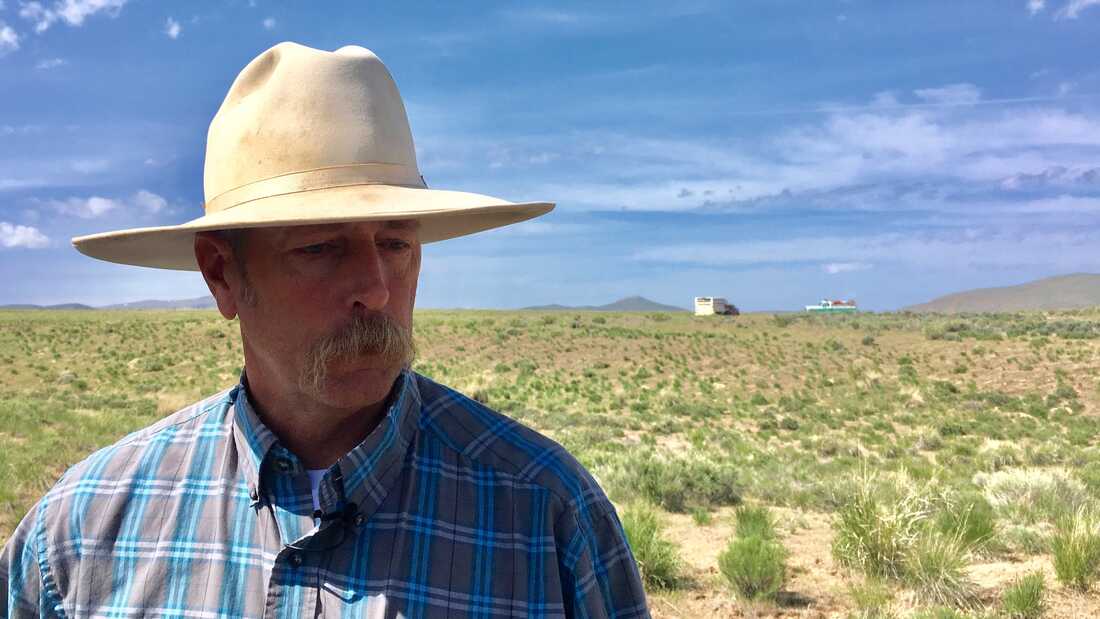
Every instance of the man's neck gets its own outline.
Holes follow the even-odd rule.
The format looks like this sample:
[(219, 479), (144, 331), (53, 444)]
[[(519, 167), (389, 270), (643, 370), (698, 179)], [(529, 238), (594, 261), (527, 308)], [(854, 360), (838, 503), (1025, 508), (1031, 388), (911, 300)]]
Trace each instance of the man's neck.
[(278, 438), (281, 444), (297, 456), (307, 469), (327, 469), (352, 450), (374, 430), (386, 414), (387, 406), (399, 381), (395, 382), (386, 398), (359, 408), (338, 408), (325, 405), (298, 393), (272, 393), (264, 388), (264, 382), (251, 380), (246, 381), (250, 401), (260, 419)]

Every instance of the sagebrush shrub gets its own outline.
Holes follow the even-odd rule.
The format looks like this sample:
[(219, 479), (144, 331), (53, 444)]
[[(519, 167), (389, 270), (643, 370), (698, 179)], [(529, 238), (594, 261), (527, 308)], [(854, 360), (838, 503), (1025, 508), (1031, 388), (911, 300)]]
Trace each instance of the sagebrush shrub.
[(612, 494), (627, 500), (641, 498), (672, 512), (682, 513), (689, 512), (694, 508), (727, 505), (738, 505), (741, 501), (741, 489), (736, 468), (732, 463), (712, 460), (697, 456), (675, 456), (662, 454), (650, 449), (639, 449), (614, 457), (599, 468), (600, 477)]
[(719, 557), (719, 570), (741, 598), (751, 600), (774, 600), (786, 578), (786, 551), (778, 541), (763, 538), (759, 536), (743, 537), (736, 537), (732, 539), (726, 549)]
[(1008, 468), (991, 473), (978, 473), (972, 480), (982, 491), (989, 503), (1002, 518), (1019, 523), (1030, 524), (1041, 521), (1052, 522), (1075, 510), (1088, 500), (1088, 494), (1084, 484), (1072, 476), (1070, 472), (1063, 469)]

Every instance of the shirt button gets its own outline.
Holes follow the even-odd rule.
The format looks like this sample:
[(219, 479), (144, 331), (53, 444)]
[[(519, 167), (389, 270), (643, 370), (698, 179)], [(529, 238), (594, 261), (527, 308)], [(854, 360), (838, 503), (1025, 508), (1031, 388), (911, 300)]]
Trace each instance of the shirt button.
[(301, 566), (303, 562), (303, 556), (298, 552), (293, 552), (288, 556), (288, 560), (292, 567), (296, 568)]
[(289, 461), (284, 459), (277, 459), (276, 464), (277, 468), (282, 472), (287, 472), (290, 470), (291, 466)]
[(363, 515), (359, 514), (355, 516), (354, 521), (354, 525), (357, 527), (361, 527), (364, 523), (365, 519)]

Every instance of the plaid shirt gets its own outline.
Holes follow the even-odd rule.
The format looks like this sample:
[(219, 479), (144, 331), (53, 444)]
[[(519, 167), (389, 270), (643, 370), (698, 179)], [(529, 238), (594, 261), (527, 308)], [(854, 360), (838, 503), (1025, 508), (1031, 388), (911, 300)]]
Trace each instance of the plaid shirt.
[(422, 376), (407, 371), (401, 375), (386, 417), (364, 441), (327, 471), (319, 492), (324, 519), (315, 525), (310, 480), (301, 462), (258, 420), (241, 385), (196, 404), (97, 453), (68, 471), (23, 520), (0, 556), (0, 616), (123, 617), (453, 617), (624, 617), (649, 616), (638, 572), (614, 509), (591, 476), (559, 445), (512, 420)]

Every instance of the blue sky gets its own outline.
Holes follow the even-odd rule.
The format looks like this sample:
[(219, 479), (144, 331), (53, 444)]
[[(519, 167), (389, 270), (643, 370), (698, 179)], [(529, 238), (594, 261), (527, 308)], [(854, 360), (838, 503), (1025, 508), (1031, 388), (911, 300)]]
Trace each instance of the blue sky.
[(1045, 0), (889, 3), (852, 0), (727, 2), (535, 3), (282, 3), (242, 0), (176, 2), (141, 0), (0, 0), (0, 276), (0, 303), (114, 302), (199, 296), (206, 291), (200, 275), (106, 264), (78, 255), (68, 242), (72, 236), (122, 228), (180, 223), (201, 214), (205, 129), (238, 71), (265, 48), (286, 39), (329, 50), (351, 43), (371, 48), (386, 62), (405, 98), (422, 171), (430, 186), (559, 203), (554, 213), (533, 222), (425, 247), (418, 306), (507, 308), (546, 303), (599, 304), (636, 294), (687, 308), (695, 295), (722, 295), (747, 310), (795, 309), (824, 297), (855, 298), (866, 309), (889, 310), (968, 288), (1014, 284), (1057, 274), (1100, 270), (1100, 0)]

